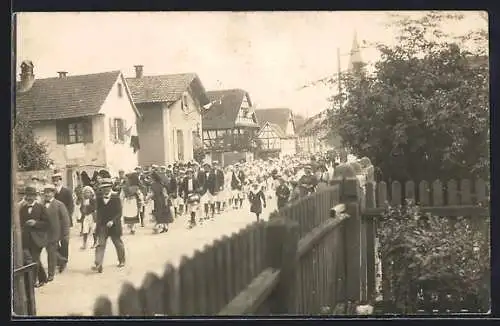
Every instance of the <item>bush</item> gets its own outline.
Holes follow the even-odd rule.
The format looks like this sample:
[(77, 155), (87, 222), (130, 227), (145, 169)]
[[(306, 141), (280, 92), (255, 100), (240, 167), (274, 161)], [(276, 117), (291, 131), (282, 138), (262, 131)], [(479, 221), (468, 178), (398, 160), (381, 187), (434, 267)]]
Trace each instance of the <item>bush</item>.
[(17, 115), (14, 128), (14, 149), (16, 153), (18, 171), (28, 171), (43, 170), (48, 168), (51, 161), (49, 157), (48, 148), (46, 143), (38, 140), (33, 133), (33, 126), (26, 118), (21, 115)]
[(389, 207), (381, 219), (379, 226), (379, 256), (382, 262), (384, 276), (390, 283), (390, 293), (383, 293), (385, 299), (396, 303), (398, 309), (406, 313), (414, 313), (418, 310), (429, 312), (434, 310), (458, 312), (463, 309), (473, 312), (486, 312), (489, 308), (490, 247), (488, 233), (490, 229), (481, 223), (489, 223), (489, 219), (483, 219), (479, 217), (465, 218), (449, 218), (422, 214), (417, 206), (410, 204), (403, 207)]

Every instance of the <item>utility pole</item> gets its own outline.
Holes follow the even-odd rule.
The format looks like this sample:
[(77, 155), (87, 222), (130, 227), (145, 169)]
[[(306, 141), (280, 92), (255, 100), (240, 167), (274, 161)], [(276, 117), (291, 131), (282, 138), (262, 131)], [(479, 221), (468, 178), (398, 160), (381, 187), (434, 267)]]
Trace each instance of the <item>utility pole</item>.
[[(341, 69), (340, 52), (340, 48), (337, 48), (337, 57), (338, 75), (338, 87), (339, 95), (343, 94), (342, 93), (341, 76)], [(339, 103), (339, 107), (341, 110), (342, 106), (342, 102), (340, 97)]]

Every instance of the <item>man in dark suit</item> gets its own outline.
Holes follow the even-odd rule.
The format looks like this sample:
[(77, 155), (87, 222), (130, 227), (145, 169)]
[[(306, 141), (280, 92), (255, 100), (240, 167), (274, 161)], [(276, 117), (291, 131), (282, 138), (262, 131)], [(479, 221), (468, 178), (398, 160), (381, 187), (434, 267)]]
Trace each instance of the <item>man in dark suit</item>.
[(186, 175), (182, 181), (179, 188), (181, 194), (186, 202), (187, 210), (190, 214), (190, 227), (196, 226), (196, 212), (199, 211), (200, 197), (200, 192), (201, 188), (199, 187), (198, 180), (193, 174), (193, 168), (187, 168)]
[(70, 220), (68, 212), (65, 205), (59, 200), (55, 199), (56, 189), (54, 185), (49, 184), (44, 186), (45, 208), (48, 219), (47, 240), (47, 244), (46, 248), (48, 257), (48, 277), (47, 281), (52, 281), (54, 277), (56, 265), (62, 266), (60, 265), (66, 266), (67, 262), (66, 258), (60, 255), (58, 250), (62, 241), (69, 242)]
[[(71, 190), (63, 186), (62, 181), (62, 175), (59, 173), (57, 173), (52, 176), (52, 181), (56, 189), (55, 198), (56, 199), (64, 204), (68, 213), (69, 217), (69, 228), (73, 227), (73, 217), (74, 205), (73, 194)], [(60, 256), (64, 258), (58, 262), (59, 270), (62, 273), (66, 267), (67, 263), (69, 259), (69, 238), (60, 240), (60, 245), (58, 251)]]
[[(245, 181), (245, 175), (243, 171), (241, 169), (239, 164), (235, 164), (235, 171), (232, 172), (231, 187), (232, 189), (234, 194), (236, 194), (235, 198), (233, 198), (234, 204), (234, 208), (237, 209), (242, 207), (243, 201), (243, 197), (242, 188)], [(239, 202), (239, 207), (238, 204), (238, 200)]]
[(215, 173), (215, 185), (215, 200), (216, 210), (218, 214), (220, 214), (222, 206), (222, 201), (220, 197), (220, 193), (224, 190), (224, 172), (223, 172), (220, 164), (216, 161), (213, 162)]
[(35, 285), (36, 287), (41, 286), (47, 282), (47, 276), (40, 260), (40, 255), (42, 250), (47, 244), (47, 229), (49, 225), (48, 217), (44, 207), (40, 202), (37, 189), (33, 186), (27, 186), (25, 189), (25, 195), (26, 205), (21, 206), (19, 214), (22, 228), (22, 239), (23, 249), (28, 251), (33, 261), (37, 263), (37, 271), (35, 278), (39, 281)]
[(122, 225), (121, 221), (122, 213), (122, 206), (119, 194), (112, 192), (113, 181), (107, 178), (101, 181), (100, 188), (103, 194), (96, 199), (97, 208), (96, 229), (98, 243), (96, 247), (95, 256), (95, 266), (92, 266), (92, 270), (102, 273), (103, 271), (103, 261), (108, 237), (110, 237), (116, 250), (118, 259), (118, 267), (125, 267), (125, 250), (123, 242), (121, 238), (122, 234)]

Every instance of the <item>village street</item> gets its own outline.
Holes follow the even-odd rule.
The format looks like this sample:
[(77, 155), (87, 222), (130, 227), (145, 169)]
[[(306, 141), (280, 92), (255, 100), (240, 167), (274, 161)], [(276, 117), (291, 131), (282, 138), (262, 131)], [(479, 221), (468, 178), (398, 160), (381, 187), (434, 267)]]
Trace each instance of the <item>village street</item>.
[[(168, 234), (152, 234), (152, 225), (147, 225), (143, 228), (138, 228), (136, 235), (129, 235), (125, 230), (123, 238), (125, 244), (127, 259), (127, 265), (121, 269), (116, 267), (116, 253), (110, 239), (108, 243), (104, 264), (104, 272), (100, 274), (90, 271), (94, 258), (94, 249), (80, 250), (81, 240), (77, 228), (72, 228), (72, 237), (70, 241), (70, 261), (66, 270), (61, 274), (56, 274), (54, 281), (36, 290), (37, 316), (63, 316), (73, 314), (88, 316), (92, 314), (93, 305), (97, 297), (101, 295), (106, 295), (115, 303), (124, 282), (129, 281), (138, 286), (142, 283), (145, 273), (152, 271), (161, 276), (167, 262), (177, 266), (184, 255), (190, 256), (198, 249), (225, 235), (231, 235), (255, 221), (255, 216), (249, 212), (248, 204), (244, 203), (243, 209), (237, 210), (230, 210), (217, 215), (214, 220), (205, 222), (191, 230), (186, 229), (186, 219), (179, 218), (171, 226)], [(277, 207), (273, 198), (263, 213), (264, 219)], [(46, 254), (42, 252), (42, 263), (47, 267)]]

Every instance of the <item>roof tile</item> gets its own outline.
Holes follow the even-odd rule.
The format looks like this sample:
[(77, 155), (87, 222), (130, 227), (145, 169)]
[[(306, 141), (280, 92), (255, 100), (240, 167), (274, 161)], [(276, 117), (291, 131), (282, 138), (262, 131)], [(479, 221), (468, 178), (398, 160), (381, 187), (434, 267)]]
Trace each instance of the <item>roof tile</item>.
[[(25, 115), (28, 120), (49, 120), (71, 118), (95, 115), (99, 113), (101, 107), (117, 79), (121, 74), (120, 70), (100, 73), (83, 75), (40, 79), (35, 80), (32, 87), (26, 92), (16, 92), (16, 107), (17, 113)], [(19, 88), (19, 82), (16, 86)]]
[[(128, 78), (126, 79), (130, 89), (134, 103), (172, 102), (179, 100), (184, 92), (198, 76), (194, 73), (184, 73), (180, 74), (163, 75), (151, 76), (144, 76), (140, 78)], [(204, 94), (204, 89), (201, 90)]]

